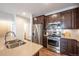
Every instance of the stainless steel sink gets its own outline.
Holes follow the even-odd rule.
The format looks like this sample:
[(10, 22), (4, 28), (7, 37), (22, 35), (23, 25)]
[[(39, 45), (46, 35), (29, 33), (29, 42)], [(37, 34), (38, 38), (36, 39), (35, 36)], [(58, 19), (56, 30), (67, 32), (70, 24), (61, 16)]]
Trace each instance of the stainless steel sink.
[(9, 48), (14, 48), (25, 44), (27, 42), (25, 42), (21, 40), (10, 40), (12, 41), (7, 41), (6, 43), (6, 47)]
[(5, 37), (5, 46), (8, 48), (14, 48), (25, 44), (25, 42), (21, 40), (17, 39), (7, 41), (6, 38), (10, 32), (10, 35), (11, 33), (15, 36), (13, 37), (16, 37), (15, 33), (13, 31), (9, 31), (9, 32), (6, 32)]

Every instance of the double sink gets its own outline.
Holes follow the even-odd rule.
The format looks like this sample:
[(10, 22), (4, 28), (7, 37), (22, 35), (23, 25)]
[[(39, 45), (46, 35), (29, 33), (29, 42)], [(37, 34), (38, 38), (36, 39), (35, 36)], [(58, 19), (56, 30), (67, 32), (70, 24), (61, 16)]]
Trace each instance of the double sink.
[(15, 36), (13, 37), (16, 37), (15, 33), (11, 31), (7, 32), (6, 31), (5, 38), (5, 46), (8, 48), (13, 48), (18, 47), (25, 44), (26, 42), (23, 41), (18, 39), (10, 40), (8, 41), (6, 40), (9, 33), (11, 33)]
[(16, 40), (7, 41), (5, 45), (6, 45), (7, 48), (13, 48), (18, 47), (25, 44), (27, 42), (25, 42), (21, 40), (16, 39)]

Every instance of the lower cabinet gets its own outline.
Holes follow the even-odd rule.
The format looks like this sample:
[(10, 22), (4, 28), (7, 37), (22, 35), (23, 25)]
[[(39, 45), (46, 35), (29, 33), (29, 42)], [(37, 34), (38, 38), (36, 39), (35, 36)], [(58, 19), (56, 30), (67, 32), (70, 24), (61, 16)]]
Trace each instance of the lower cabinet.
[(47, 37), (45, 35), (43, 38), (43, 46), (47, 48)]
[(79, 41), (77, 41), (77, 56), (79, 56)]
[(77, 51), (78, 53), (77, 46), (77, 41), (73, 39), (70, 39), (62, 38), (60, 42), (60, 49), (61, 53), (66, 55), (73, 56), (77, 56), (78, 55)]
[(77, 55), (76, 50), (77, 52), (77, 41), (73, 39), (69, 39), (66, 41), (68, 42), (67, 45), (68, 50), (67, 48), (68, 54), (68, 55), (72, 56), (76, 56)]
[(67, 40), (62, 38), (61, 37), (60, 44), (60, 51), (62, 54), (66, 54), (67, 56)]

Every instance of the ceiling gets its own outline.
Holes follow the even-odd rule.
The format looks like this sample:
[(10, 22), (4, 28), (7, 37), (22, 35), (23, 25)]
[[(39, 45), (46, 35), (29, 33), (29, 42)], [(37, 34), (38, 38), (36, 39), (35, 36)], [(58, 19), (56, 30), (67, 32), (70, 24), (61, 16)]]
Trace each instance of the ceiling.
[(0, 11), (8, 12), (9, 13), (13, 14), (17, 14), (21, 15), (22, 12), (28, 12), (32, 13), (33, 16), (36, 16), (43, 15), (50, 12), (61, 9), (66, 8), (72, 6), (77, 5), (79, 4), (69, 3), (0, 3)]

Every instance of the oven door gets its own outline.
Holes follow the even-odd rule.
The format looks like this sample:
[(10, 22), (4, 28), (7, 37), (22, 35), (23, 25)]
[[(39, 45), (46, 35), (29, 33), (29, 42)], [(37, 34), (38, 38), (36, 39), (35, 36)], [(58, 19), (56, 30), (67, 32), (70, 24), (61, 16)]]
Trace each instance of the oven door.
[(50, 45), (54, 47), (59, 47), (59, 42), (55, 40), (48, 39), (48, 45)]

